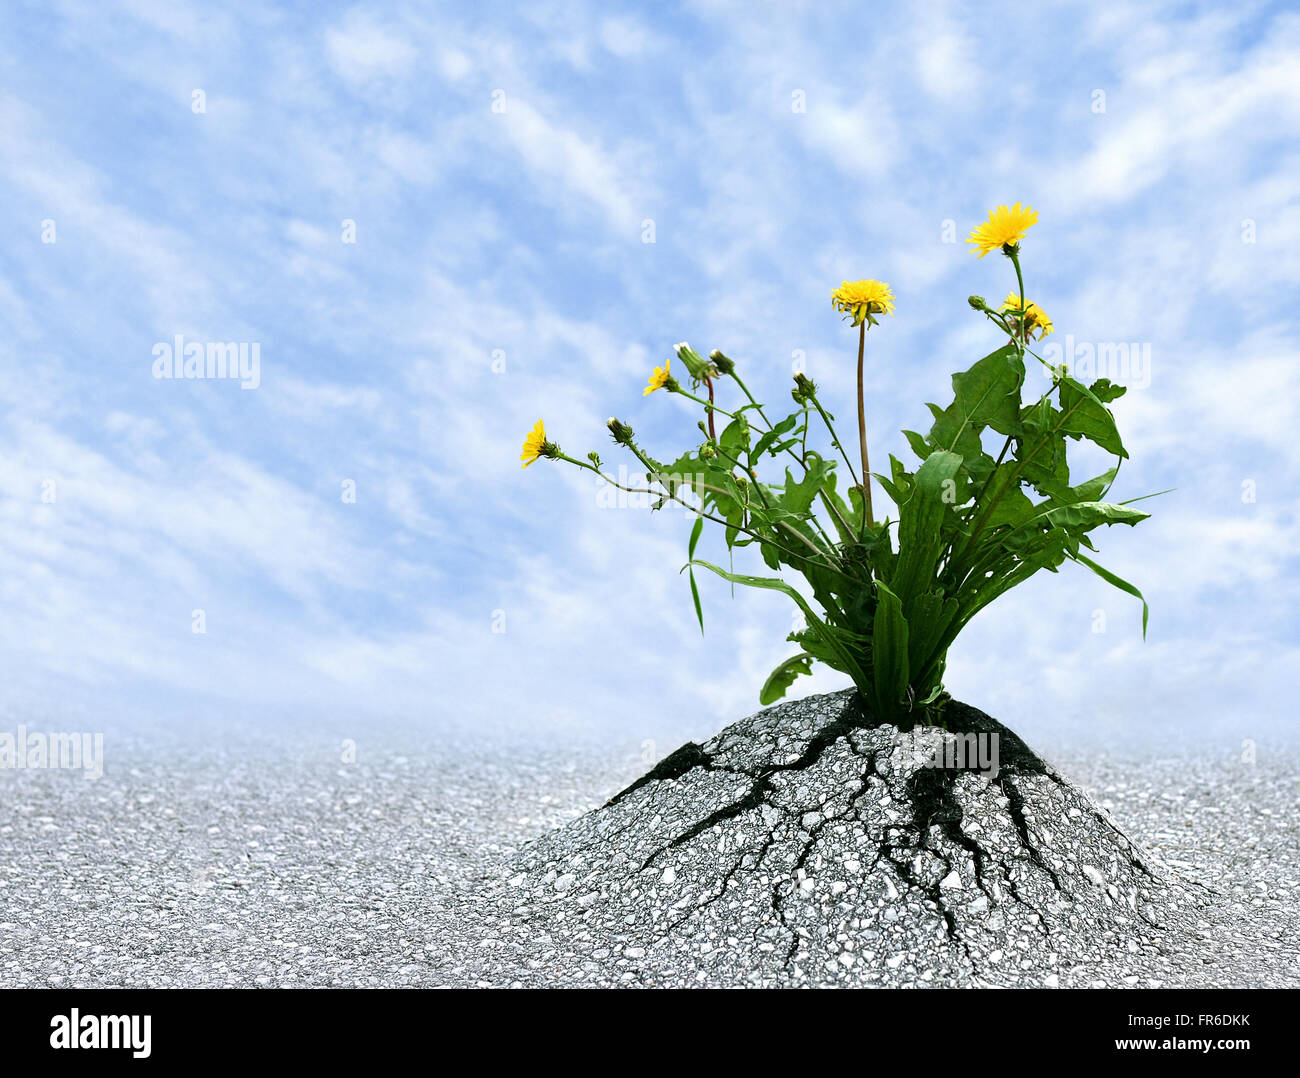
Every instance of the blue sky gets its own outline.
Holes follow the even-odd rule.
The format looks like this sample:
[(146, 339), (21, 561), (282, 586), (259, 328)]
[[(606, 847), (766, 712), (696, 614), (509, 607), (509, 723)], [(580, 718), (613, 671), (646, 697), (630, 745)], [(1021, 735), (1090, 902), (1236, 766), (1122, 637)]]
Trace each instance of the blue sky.
[[(1297, 287), (1300, 283), (1300, 15), (1282, 5), (1090, 4), (991, 7), (699, 4), (223, 5), (138, 1), (10, 5), (0, 37), (0, 321), (0, 642), (6, 715), (88, 723), (130, 715), (180, 723), (313, 717), (547, 738), (593, 735), (621, 742), (706, 734), (755, 707), (762, 678), (790, 650), (786, 600), (703, 581), (708, 634), (699, 636), (681, 568), (689, 523), (683, 515), (602, 508), (591, 482), (549, 462), (518, 468), (521, 438), (539, 415), (566, 451), (617, 460), (602, 423), (617, 413), (662, 457), (690, 443), (696, 422), (681, 399), (640, 396), (647, 374), (680, 339), (736, 357), (759, 397), (785, 400), (796, 360), (850, 417), (854, 338), (827, 301), (842, 278), (877, 277), (894, 285), (898, 314), (870, 336), (872, 451), (908, 457), (898, 429), (923, 425), (925, 400), (947, 401), (948, 377), (996, 343), (964, 298), (1010, 291), (1007, 261), (974, 258), (960, 241), (994, 204), (1024, 200), (1041, 214), (1024, 247), (1028, 292), (1075, 341), (1149, 345), (1150, 365), (1115, 408), (1131, 454), (1115, 493), (1123, 498), (1176, 486), (1141, 527), (1102, 534), (1103, 562), (1144, 588), (1153, 610), (1145, 643), (1137, 603), (1071, 567), (1039, 577), (980, 616), (950, 655), (949, 689), (1023, 730), (1198, 731), (1227, 743), (1288, 729), (1297, 650)], [(176, 337), (258, 344), (260, 384), (154, 378), (154, 347)], [(825, 671), (801, 690), (838, 689), (844, 679)]]

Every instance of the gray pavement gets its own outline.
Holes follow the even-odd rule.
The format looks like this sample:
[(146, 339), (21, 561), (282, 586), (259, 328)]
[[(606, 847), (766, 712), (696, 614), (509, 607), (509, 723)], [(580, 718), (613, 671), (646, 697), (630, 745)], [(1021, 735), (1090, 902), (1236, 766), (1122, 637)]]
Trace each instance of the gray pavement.
[[(440, 986), (640, 983), (616, 954), (595, 960), (565, 939), (563, 921), (517, 914), (521, 901), (510, 885), (525, 845), (598, 805), (645, 770), (633, 747), (556, 750), (443, 743), (397, 732), (368, 734), (349, 763), (326, 734), (289, 729), (254, 732), (235, 731), (108, 735), (105, 774), (93, 782), (69, 771), (0, 770), (0, 985), (77, 987)], [(1147, 750), (1078, 750), (1054, 756), (1056, 769), (1091, 793), (1134, 840), (1212, 898), (1135, 964), (1123, 955), (1095, 971), (1074, 970), (1067, 983), (1211, 986), (1300, 986), (1300, 814), (1300, 752), (1264, 749), (1251, 765), (1225, 750), (1200, 749), (1154, 757)], [(649, 982), (675, 983), (669, 970)]]

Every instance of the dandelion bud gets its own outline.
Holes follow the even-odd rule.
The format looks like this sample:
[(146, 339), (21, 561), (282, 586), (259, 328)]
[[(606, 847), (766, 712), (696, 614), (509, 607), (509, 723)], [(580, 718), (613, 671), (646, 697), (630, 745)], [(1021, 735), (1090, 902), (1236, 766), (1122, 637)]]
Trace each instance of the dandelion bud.
[(719, 350), (715, 349), (709, 353), (709, 358), (719, 372), (724, 375), (729, 375), (734, 372), (735, 366), (733, 361)]
[(675, 354), (687, 369), (693, 381), (697, 383), (711, 376), (714, 372), (713, 368), (693, 349), (685, 341), (675, 345)]
[(676, 354), (690, 374), (690, 380), (694, 385), (698, 385), (713, 378), (718, 377), (718, 369), (683, 340), (676, 348)]
[(607, 426), (614, 441), (619, 444), (627, 446), (631, 444), (633, 436), (633, 430), (627, 425), (623, 423), (615, 417), (611, 417), (607, 422)]
[(814, 382), (802, 373), (796, 373), (794, 377), (795, 385), (791, 392), (792, 397), (798, 404), (806, 404), (816, 396), (816, 387)]
[(598, 468), (602, 466), (602, 462), (598, 453), (594, 451), (588, 452), (588, 458), (594, 466)]
[(983, 297), (976, 295), (972, 295), (968, 297), (968, 303), (971, 308), (977, 311), (982, 311), (987, 309), (987, 304)]

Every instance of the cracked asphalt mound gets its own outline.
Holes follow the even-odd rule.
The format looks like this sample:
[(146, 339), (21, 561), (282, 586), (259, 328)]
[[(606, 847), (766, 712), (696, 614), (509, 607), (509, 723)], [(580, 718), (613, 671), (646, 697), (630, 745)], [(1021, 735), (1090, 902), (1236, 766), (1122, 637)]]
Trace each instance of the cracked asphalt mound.
[[(988, 715), (953, 700), (942, 713), (948, 732), (937, 727), (870, 726), (852, 690), (782, 704), (737, 722), (703, 745), (688, 743), (600, 808), (523, 849), (509, 887), (538, 932), (568, 958), (573, 979), (584, 979), (596, 965), (628, 984), (1048, 985), (1091, 982), (1119, 956), (1135, 967), (1160, 948), (1161, 927), (1195, 899), (1126, 837), (1100, 808)], [(959, 732), (998, 734), (1000, 768), (995, 779), (984, 772), (931, 767), (937, 744)]]

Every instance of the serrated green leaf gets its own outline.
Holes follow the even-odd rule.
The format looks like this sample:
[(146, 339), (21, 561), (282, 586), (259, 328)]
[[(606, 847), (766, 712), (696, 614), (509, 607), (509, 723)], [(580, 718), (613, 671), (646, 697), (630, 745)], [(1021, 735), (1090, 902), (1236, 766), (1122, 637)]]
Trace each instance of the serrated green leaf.
[(908, 621), (909, 637), (908, 650), (909, 674), (913, 681), (913, 687), (922, 698), (930, 694), (931, 689), (915, 682), (933, 669), (942, 655), (937, 653), (947, 648), (942, 645), (946, 636), (961, 611), (957, 601), (937, 591), (929, 591), (915, 599)]
[(922, 461), (927, 458), (931, 450), (931, 448), (923, 436), (914, 431), (908, 430), (903, 430), (902, 433), (907, 441), (914, 454)]
[(816, 454), (810, 452), (806, 463), (807, 473), (797, 482), (787, 468), (786, 473), (786, 480), (781, 499), (782, 508), (801, 516), (807, 513), (818, 493), (826, 482), (828, 473), (832, 474), (831, 465)]
[(1121, 523), (1132, 525), (1149, 518), (1149, 514), (1117, 504), (1098, 502), (1080, 502), (1069, 505), (1056, 506), (1035, 514), (1032, 523), (1044, 523), (1065, 528), (1072, 531), (1089, 530), (1103, 524), (1107, 525)]
[(1107, 378), (1099, 378), (1088, 387), (1094, 396), (1103, 403), (1107, 403), (1124, 395), (1127, 391), (1127, 387), (1113, 383)]
[(987, 426), (1004, 435), (1019, 433), (1020, 388), (1024, 380), (1023, 361), (1014, 347), (1008, 344), (980, 360), (967, 370), (953, 375), (954, 402), (939, 414), (928, 436), (928, 442), (937, 448), (958, 452), (965, 456), (976, 455), (980, 432)]
[(1060, 427), (1063, 433), (1078, 438), (1086, 438), (1107, 451), (1123, 458), (1129, 456), (1122, 443), (1114, 417), (1101, 401), (1086, 387), (1072, 378), (1061, 379), (1059, 396), (1062, 415)]

